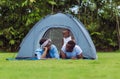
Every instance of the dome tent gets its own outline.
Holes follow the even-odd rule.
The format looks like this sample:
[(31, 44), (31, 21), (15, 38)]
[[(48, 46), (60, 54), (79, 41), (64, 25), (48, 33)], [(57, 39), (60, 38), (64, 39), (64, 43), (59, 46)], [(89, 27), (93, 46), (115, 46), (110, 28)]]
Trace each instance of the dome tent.
[[(16, 57), (16, 59), (19, 59), (30, 58), (34, 57), (34, 53), (37, 48), (40, 47), (39, 44), (39, 40), (45, 36), (50, 31), (48, 30), (55, 29), (69, 29), (73, 35), (77, 45), (79, 45), (83, 51), (83, 56), (86, 58), (91, 59), (95, 59), (97, 58), (96, 51), (95, 47), (91, 38), (88, 32), (85, 28), (83, 24), (77, 19), (71, 15), (70, 14), (56, 13), (58, 14), (50, 15), (49, 15), (44, 18), (36, 23), (26, 36), (23, 40), (21, 44), (20, 43), (20, 48), (18, 53)], [(59, 36), (55, 35), (52, 35), (52, 37), (57, 37), (59, 40)], [(56, 41), (59, 43), (60, 43), (60, 41)], [(55, 32), (54, 34), (56, 34)], [(60, 34), (59, 32), (58, 34)]]

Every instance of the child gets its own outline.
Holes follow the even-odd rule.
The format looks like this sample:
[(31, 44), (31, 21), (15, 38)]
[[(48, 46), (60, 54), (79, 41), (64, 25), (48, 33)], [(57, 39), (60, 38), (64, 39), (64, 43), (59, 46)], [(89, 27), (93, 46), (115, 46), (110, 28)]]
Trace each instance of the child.
[(70, 35), (70, 30), (69, 29), (65, 29), (62, 33), (63, 33), (62, 46), (67, 44), (68, 41), (73, 40), (75, 39)]

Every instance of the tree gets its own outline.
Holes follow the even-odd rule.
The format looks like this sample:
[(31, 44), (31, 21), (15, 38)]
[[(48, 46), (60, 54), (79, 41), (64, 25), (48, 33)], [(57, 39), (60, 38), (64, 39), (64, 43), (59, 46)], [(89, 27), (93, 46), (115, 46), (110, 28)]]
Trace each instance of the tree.
[[(102, 18), (107, 20), (107, 22), (108, 20), (110, 25), (110, 23), (114, 25), (112, 26), (115, 27), (116, 25), (116, 29), (118, 41), (119, 51), (120, 49), (120, 28), (119, 24), (120, 18), (119, 20), (120, 14), (120, 9), (117, 8), (118, 6), (116, 2), (111, 0), (107, 1), (106, 2), (105, 0), (104, 5), (102, 3), (103, 7), (102, 5), (101, 8), (98, 9), (98, 15)], [(114, 46), (117, 45), (117, 41), (115, 45), (115, 43), (110, 43), (113, 44)], [(113, 31), (112, 29), (111, 32)], [(118, 2), (119, 2), (119, 1), (118, 0)], [(109, 30), (109, 27), (108, 28)]]
[(1, 26), (0, 31), (0, 39), (3, 41), (0, 41), (0, 47), (5, 48), (5, 51), (7, 48), (7, 51), (13, 51), (17, 50), (18, 47), (20, 43), (23, 38), (37, 21), (41, 18), (49, 13), (50, 13), (49, 7), (42, 7), (48, 3), (48, 1), (43, 1), (42, 3), (42, 0), (38, 0), (36, 3), (36, 0), (20, 0), (22, 1), (14, 0), (2, 0), (0, 3), (0, 8), (1, 6), (0, 12), (1, 16), (0, 17), (0, 22)]
[[(108, 49), (117, 50), (119, 46), (119, 50), (120, 48), (120, 9), (116, 8), (119, 6), (120, 6), (120, 1), (118, 0), (19, 0), (21, 1), (15, 0), (4, 0), (0, 1), (0, 48), (10, 51), (15, 51), (19, 46), (22, 40), (28, 32), (33, 26), (36, 22), (45, 16), (49, 14), (53, 14), (58, 12), (69, 13), (77, 17), (83, 23), (90, 33), (97, 49), (104, 50)], [(75, 12), (70, 10), (73, 8), (76, 8), (77, 6), (77, 13), (73, 13)]]

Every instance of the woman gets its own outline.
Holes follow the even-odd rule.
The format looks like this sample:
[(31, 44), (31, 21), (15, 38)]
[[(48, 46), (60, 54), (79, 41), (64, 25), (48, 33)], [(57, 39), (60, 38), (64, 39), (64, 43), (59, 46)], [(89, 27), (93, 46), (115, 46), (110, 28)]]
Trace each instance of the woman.
[(35, 54), (36, 58), (39, 59), (50, 58), (54, 58), (59, 59), (59, 54), (56, 46), (52, 44), (50, 39), (41, 39), (39, 43), (40, 44), (40, 48), (36, 49)]

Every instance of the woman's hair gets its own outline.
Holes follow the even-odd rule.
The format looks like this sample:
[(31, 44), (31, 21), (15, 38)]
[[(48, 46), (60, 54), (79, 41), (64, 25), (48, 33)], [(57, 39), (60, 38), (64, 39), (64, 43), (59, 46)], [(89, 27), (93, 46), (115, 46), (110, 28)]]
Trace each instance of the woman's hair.
[(40, 46), (41, 45), (48, 39), (43, 38), (39, 41)]

